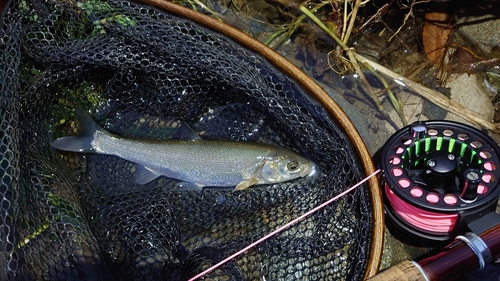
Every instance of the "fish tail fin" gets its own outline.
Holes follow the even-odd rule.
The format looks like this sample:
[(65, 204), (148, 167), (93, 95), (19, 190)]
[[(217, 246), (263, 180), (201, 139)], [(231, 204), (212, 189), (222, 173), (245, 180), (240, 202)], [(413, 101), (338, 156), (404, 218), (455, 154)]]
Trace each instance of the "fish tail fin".
[(92, 146), (93, 137), (62, 137), (57, 139), (51, 143), (51, 146), (59, 150), (67, 151), (80, 152), (94, 152), (94, 148)]
[(79, 132), (78, 136), (74, 136), (62, 137), (55, 140), (51, 143), (51, 146), (57, 149), (65, 151), (82, 152), (95, 152), (95, 149), (92, 144), (95, 137), (97, 131), (108, 133), (103, 129), (92, 119), (90, 115), (83, 111), (78, 109), (76, 113), (78, 117), (79, 128)]

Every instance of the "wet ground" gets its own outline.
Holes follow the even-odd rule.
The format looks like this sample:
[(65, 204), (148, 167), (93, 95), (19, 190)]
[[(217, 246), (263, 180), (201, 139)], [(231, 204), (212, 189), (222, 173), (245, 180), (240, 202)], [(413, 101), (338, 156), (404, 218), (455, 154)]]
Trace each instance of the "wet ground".
[[(370, 96), (358, 75), (346, 69), (339, 58), (335, 56), (335, 43), (309, 19), (304, 17), (298, 9), (300, 3), (286, 0), (259, 1), (223, 0), (224, 1), (206, 3), (215, 16), (249, 34), (260, 41), (267, 44), (311, 76), (332, 96), (348, 115), (361, 134), (370, 152), (374, 155), (395, 131), (407, 124), (422, 120), (434, 119), (451, 120), (469, 124), (482, 130), (485, 126), (472, 121), (466, 115), (450, 113), (450, 109), (437, 106), (412, 89), (396, 84), (390, 78), (386, 78), (389, 87), (403, 109), (398, 113), (386, 92), (378, 94), (379, 107)], [(426, 24), (423, 20), (426, 8), (401, 4), (398, 14), (392, 11), (392, 22), (384, 22), (384, 16), (391, 16), (382, 3), (366, 8), (363, 20), (356, 23), (350, 42), (358, 53), (382, 64), (390, 69), (439, 91), (471, 110), (487, 125), (498, 120), (498, 99), (496, 95), (498, 87), (499, 65), (495, 42), (486, 42), (485, 38), (496, 37), (498, 22), (484, 12), (477, 11), (487, 27), (467, 25), (463, 29), (458, 22), (467, 22), (469, 13), (446, 23), (451, 24), (453, 33), (433, 35), (438, 38), (445, 37), (449, 39), (441, 61), (424, 54), (426, 39), (421, 38), (425, 33)], [(402, 243), (386, 231), (384, 253), (381, 268), (385, 268), (405, 259), (416, 259), (431, 249), (410, 246)], [(319, 9), (318, 13), (332, 30), (342, 34), (342, 4), (332, 2)], [(500, 269), (489, 265), (485, 270), (468, 275), (462, 280), (499, 280)], [(377, 77), (367, 72), (367, 78), (377, 91), (384, 88)], [(496, 140), (500, 139), (497, 131), (483, 130)], [(487, 34), (482, 38), (473, 38), (475, 33)], [(310, 4), (307, 8), (312, 9), (319, 6)], [(472, 44), (480, 49), (468, 49)], [(435, 32), (447, 32), (445, 28)], [(478, 27), (481, 32), (473, 29)]]

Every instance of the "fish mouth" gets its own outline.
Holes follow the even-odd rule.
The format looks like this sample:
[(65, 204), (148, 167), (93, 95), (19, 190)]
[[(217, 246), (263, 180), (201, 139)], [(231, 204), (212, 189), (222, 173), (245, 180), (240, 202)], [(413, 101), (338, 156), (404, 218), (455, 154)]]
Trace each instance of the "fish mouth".
[(302, 176), (305, 177), (310, 177), (314, 176), (317, 172), (316, 170), (316, 166), (314, 165), (313, 164), (309, 172), (306, 173)]
[(316, 174), (316, 170), (314, 167), (307, 175), (306, 173), (306, 177), (311, 177), (315, 175)]

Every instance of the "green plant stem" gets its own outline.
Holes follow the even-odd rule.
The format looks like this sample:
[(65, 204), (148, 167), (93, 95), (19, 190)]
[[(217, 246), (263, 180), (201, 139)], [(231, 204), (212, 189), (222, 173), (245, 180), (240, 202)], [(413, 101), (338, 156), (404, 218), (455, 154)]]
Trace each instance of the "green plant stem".
[(346, 0), (344, 0), (344, 8), (343, 19), (343, 23), (342, 36), (340, 37), (344, 37), (346, 33), (347, 14), (348, 6), (348, 1)]
[[(343, 39), (343, 43), (346, 44), (347, 44), (354, 25), (357, 13), (358, 10), (361, 5), (362, 1), (360, 0), (356, 0), (354, 6), (353, 10), (352, 8), (352, 13), (350, 19), (350, 20), (347, 31)], [(345, 9), (344, 14), (346, 14), (347, 9)], [(343, 0), (346, 2), (347, 4), (347, 0)]]
[(310, 11), (304, 6), (300, 6), (300, 10), (308, 17), (314, 22), (326, 33), (346, 52), (349, 57), (351, 63), (354, 68), (365, 85), (371, 98), (378, 108), (381, 112), (383, 108), (375, 93), (373, 89), (364, 75), (353, 53), (353, 49), (350, 48), (332, 32), (329, 28)]
[(264, 43), (265, 45), (269, 45), (275, 38), (282, 34), (286, 32), (287, 30), (286, 28), (282, 28), (282, 29), (272, 34)]
[[(291, 26), (287, 29), (285, 29), (285, 35), (282, 36), (279, 40), (275, 47), (276, 48), (282, 45), (285, 41), (289, 39), (293, 33), (297, 30), (301, 23), (304, 19), (304, 17), (298, 17)], [(269, 43), (273, 40), (269, 41), (268, 39)], [(284, 32), (279, 32), (282, 33)]]
[(304, 15), (308, 17), (315, 23), (326, 33), (344, 50), (346, 51), (350, 48), (341, 40), (318, 18), (313, 14), (310, 10), (303, 6), (300, 6), (300, 11), (305, 14)]
[[(292, 34), (296, 31), (302, 22), (306, 17), (305, 15), (300, 15), (302, 16), (297, 17), (293, 24), (288, 27), (290, 28), (283, 30), (281, 30), (273, 34), (272, 34), (270, 38), (264, 42), (265, 45), (269, 45), (275, 38), (282, 34), (286, 31), (286, 34), (280, 38), (279, 42), (276, 44), (274, 48), (281, 46), (284, 42), (290, 38)], [(311, 11), (315, 12), (330, 2), (324, 1), (314, 7)]]
[(373, 69), (369, 64), (363, 63), (363, 64), (366, 68), (372, 72), (383, 85), (386, 90), (387, 93), (389, 98), (401, 120), (403, 124), (405, 127), (408, 123), (405, 116), (404, 115), (402, 107), (401, 107), (399, 102), (392, 91), (386, 80)]

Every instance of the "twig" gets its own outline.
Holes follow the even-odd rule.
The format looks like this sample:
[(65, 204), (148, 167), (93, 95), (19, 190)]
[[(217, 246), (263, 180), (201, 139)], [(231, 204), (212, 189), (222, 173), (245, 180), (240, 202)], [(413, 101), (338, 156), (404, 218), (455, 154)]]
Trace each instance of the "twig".
[(382, 6), (382, 7), (378, 9), (376, 13), (372, 16), (363, 24), (359, 27), (359, 31), (360, 30), (364, 29), (367, 25), (373, 21), (377, 22), (380, 21), (381, 21), (381, 16), (384, 12), (385, 13), (389, 6), (389, 3), (387, 3)]
[[(197, 5), (208, 12), (215, 18), (220, 21), (223, 22), (223, 16), (220, 14), (214, 11), (207, 6), (199, 0), (187, 0), (187, 3), (189, 3), (194, 11), (197, 11), (196, 6)], [(182, 1), (174, 1), (172, 2), (177, 3), (181, 4)]]
[(420, 95), (424, 98), (446, 110), (462, 117), (467, 120), (496, 133), (500, 133), (500, 123), (493, 123), (479, 117), (477, 113), (450, 99), (438, 92), (413, 81), (400, 75), (381, 65), (358, 54), (354, 54), (357, 60), (372, 67), (393, 79), (398, 83), (410, 88)]
[(484, 60), (475, 63), (469, 64), (466, 68), (465, 66), (465, 71), (468, 72), (476, 69), (477, 67), (482, 66), (489, 66), (496, 65), (500, 63), (500, 58), (492, 58), (494, 59)]
[[(417, 80), (416, 81), (417, 76), (429, 63), (429, 61), (425, 61), (415, 67), (409, 74), (405, 75), (407, 78), (416, 82), (420, 82)], [(400, 86), (400, 84), (396, 83), (392, 83), (392, 84), (376, 92), (376, 95), (379, 96), (383, 95), (385, 92), (391, 90), (397, 86)], [(364, 64), (366, 68), (367, 66), (368, 68), (367, 64)]]
[[(354, 70), (348, 59), (343, 56), (342, 56), (340, 48), (335, 48), (327, 53), (327, 61), (330, 68), (331, 69), (336, 73), (340, 75), (342, 75), (346, 73), (352, 73)], [(335, 67), (331, 64), (330, 56), (333, 56), (335, 59)]]
[(426, 3), (431, 1), (432, 0), (427, 0), (417, 1), (413, 0), (410, 5), (410, 9), (408, 13), (405, 16), (402, 24), (398, 29), (389, 39), (389, 41), (393, 41), (392, 40), (401, 30), (405, 25), (409, 17), (412, 15), (413, 11), (413, 6), (417, 4)]

